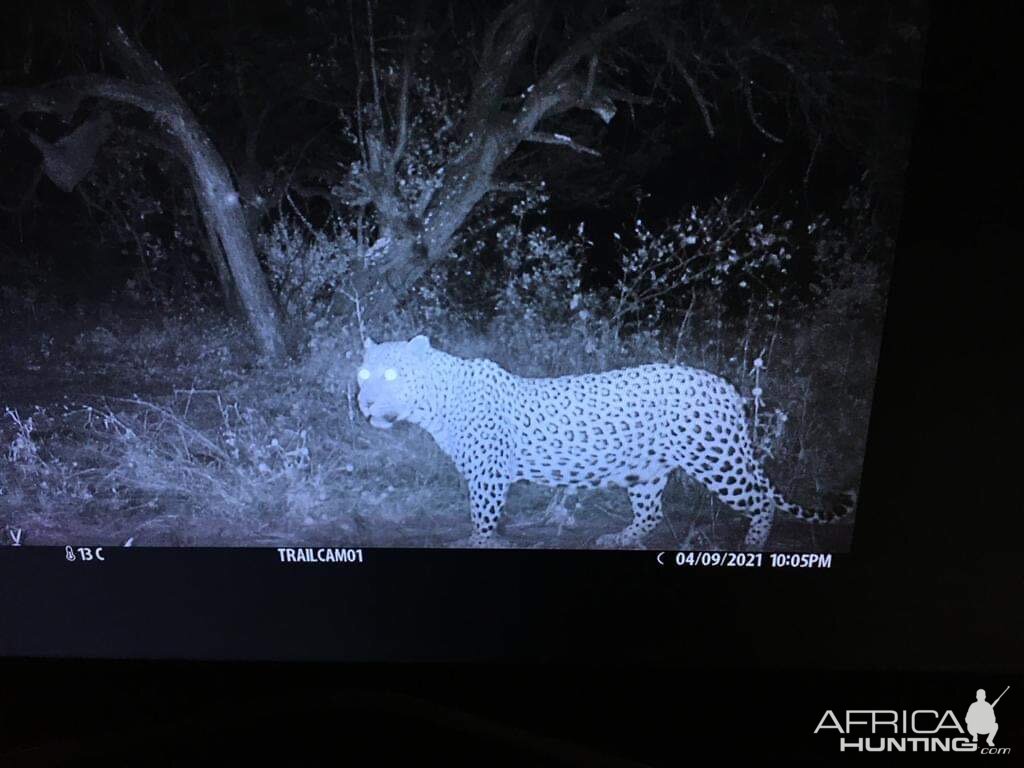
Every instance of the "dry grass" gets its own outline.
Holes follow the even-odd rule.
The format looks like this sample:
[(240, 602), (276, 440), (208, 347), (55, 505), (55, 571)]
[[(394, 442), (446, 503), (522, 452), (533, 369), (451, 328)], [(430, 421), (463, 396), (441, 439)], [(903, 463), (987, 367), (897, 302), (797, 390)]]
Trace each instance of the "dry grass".
[[(352, 402), (359, 345), (354, 333), (337, 329), (314, 340), (302, 362), (282, 371), (251, 365), (251, 353), (231, 330), (206, 323), (200, 328), (178, 321), (130, 332), (80, 332), (50, 346), (49, 358), (31, 357), (41, 368), (38, 381), (50, 381), (47, 364), (71, 365), (74, 375), (49, 394), (9, 374), (0, 384), (0, 406), (7, 405), (0, 430), (0, 538), (6, 544), (261, 545), (344, 544), (400, 546), (444, 546), (470, 533), (467, 501), (458, 475), (427, 434), (409, 425), (385, 433), (367, 426)], [(620, 337), (608, 328), (582, 324), (553, 332), (539, 328), (492, 328), (488, 334), (473, 334), (460, 327), (394, 327), (384, 332), (391, 337), (430, 332), (437, 345), (459, 355), (492, 357), (520, 375), (576, 373), (662, 359), (689, 362), (727, 376), (747, 396), (759, 386), (757, 437), (772, 476), (783, 491), (802, 501), (814, 501), (821, 492), (849, 484), (859, 474), (873, 373), (873, 339), (828, 325), (794, 328), (716, 325), (707, 318), (673, 334)], [(504, 534), (519, 546), (589, 547), (600, 534), (625, 526), (630, 509), (623, 491), (592, 491), (567, 500), (571, 515), (548, 515), (552, 490), (522, 484), (512, 489), (507, 509)], [(667, 522), (649, 542), (657, 548), (734, 548), (742, 538), (746, 519), (723, 508), (695, 483), (672, 482), (666, 496)], [(846, 549), (850, 527), (820, 528), (781, 521), (773, 544), (781, 548)], [(64, 400), (69, 390), (87, 394)], [(5, 391), (21, 393), (5, 402)]]

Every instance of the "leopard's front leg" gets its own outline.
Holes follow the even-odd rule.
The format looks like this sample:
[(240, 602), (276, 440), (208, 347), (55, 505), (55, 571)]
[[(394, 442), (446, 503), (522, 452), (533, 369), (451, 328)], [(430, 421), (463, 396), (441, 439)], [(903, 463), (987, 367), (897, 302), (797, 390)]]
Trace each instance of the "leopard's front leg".
[(509, 484), (508, 479), (497, 477), (485, 477), (470, 480), (469, 485), (471, 514), (474, 530), (469, 539), (469, 545), (473, 547), (493, 548), (506, 546), (506, 542), (498, 535), (498, 524), (503, 510)]
[(498, 535), (498, 529), (511, 479), (508, 468), (511, 454), (510, 442), (505, 436), (492, 428), (473, 429), (470, 433), (474, 438), (460, 455), (458, 463), (468, 486), (473, 532), (467, 543), (473, 547), (500, 547), (506, 545)]

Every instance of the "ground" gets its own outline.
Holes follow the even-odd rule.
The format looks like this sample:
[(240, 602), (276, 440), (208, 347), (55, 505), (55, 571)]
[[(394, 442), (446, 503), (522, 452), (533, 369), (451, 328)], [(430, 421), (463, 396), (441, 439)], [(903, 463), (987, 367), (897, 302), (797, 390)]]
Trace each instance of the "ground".
[[(425, 432), (406, 424), (384, 433), (366, 424), (349, 396), (349, 365), (340, 354), (332, 379), (298, 361), (281, 367), (260, 364), (239, 330), (214, 313), (132, 314), (119, 311), (51, 313), (44, 325), (31, 317), (5, 323), (10, 342), (0, 350), (0, 407), (0, 532), (5, 544), (42, 545), (80, 544), (150, 546), (291, 546), (312, 545), (444, 547), (471, 533), (468, 501), (457, 472)], [(599, 535), (623, 528), (631, 514), (625, 490), (587, 491), (565, 501), (566, 515), (552, 489), (518, 483), (510, 492), (502, 533), (514, 546), (528, 548), (592, 548)], [(678, 474), (669, 485), (664, 504), (666, 519), (646, 542), (653, 549), (735, 549), (741, 544), (748, 520), (717, 503), (703, 488)], [(818, 526), (779, 518), (769, 548), (777, 550), (844, 551), (848, 548), (852, 525)]]

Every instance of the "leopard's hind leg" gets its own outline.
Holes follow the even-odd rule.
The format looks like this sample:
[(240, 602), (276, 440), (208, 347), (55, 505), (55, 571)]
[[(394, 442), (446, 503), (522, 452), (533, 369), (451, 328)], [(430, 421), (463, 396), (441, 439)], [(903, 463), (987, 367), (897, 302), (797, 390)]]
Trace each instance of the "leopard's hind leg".
[(634, 517), (632, 522), (620, 532), (599, 537), (596, 544), (600, 547), (611, 548), (630, 548), (639, 546), (646, 535), (654, 529), (662, 518), (662, 495), (667, 483), (668, 473), (628, 486), (628, 492)]

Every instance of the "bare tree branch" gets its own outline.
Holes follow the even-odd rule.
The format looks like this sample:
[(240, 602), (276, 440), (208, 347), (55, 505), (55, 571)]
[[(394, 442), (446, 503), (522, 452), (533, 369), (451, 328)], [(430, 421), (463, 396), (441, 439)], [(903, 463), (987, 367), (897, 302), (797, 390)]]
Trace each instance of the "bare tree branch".
[(366, 6), (367, 20), (367, 29), (368, 45), (370, 56), (371, 79), (373, 90), (377, 124), (379, 126), (383, 126), (383, 107), (379, 82), (376, 57), (376, 51), (373, 26), (373, 16), (371, 2), (367, 0)]
[(748, 79), (744, 78), (743, 85), (743, 89), (745, 97), (745, 102), (751, 122), (758, 131), (764, 136), (775, 143), (781, 144), (784, 141), (779, 137), (769, 131), (761, 124), (753, 102), (752, 90)]
[(392, 167), (396, 166), (404, 154), (408, 140), (409, 108), (409, 94), (413, 71), (413, 65), (416, 48), (422, 32), (423, 19), (425, 6), (424, 0), (420, 0), (417, 4), (417, 10), (415, 24), (404, 49), (398, 110), (398, 124), (397, 135), (394, 149), (392, 153)]
[(488, 118), (500, 105), (500, 100), (506, 91), (512, 70), (535, 31), (535, 19), (529, 2), (521, 1), (507, 5), (489, 26), (485, 33), (485, 41), (478, 71), (473, 83), (466, 121), (467, 135), (484, 127)]
[(15, 118), (26, 112), (38, 112), (58, 115), (64, 119), (72, 117), (84, 99), (93, 97), (106, 99), (130, 105), (158, 115), (167, 114), (166, 103), (160, 90), (151, 86), (139, 84), (119, 78), (102, 75), (85, 75), (65, 78), (36, 88), (16, 88), (0, 90), (0, 108), (8, 112)]
[(704, 120), (706, 129), (710, 137), (715, 138), (715, 132), (710, 113), (709, 103), (703, 94), (696, 81), (687, 68), (680, 61), (677, 66), (680, 73), (691, 92)]
[(127, 76), (134, 80), (150, 84), (165, 83), (169, 84), (169, 80), (156, 59), (143, 53), (142, 49), (134, 42), (108, 6), (101, 0), (88, 0), (93, 14), (100, 22), (106, 44), (112, 49), (114, 57), (119, 63)]
[(571, 137), (561, 134), (553, 133), (533, 132), (525, 137), (524, 141), (528, 142), (549, 144), (561, 146), (579, 152), (597, 157), (600, 157), (600, 152), (592, 148), (577, 143)]
[[(572, 77), (573, 71), (579, 62), (597, 52), (603, 44), (616, 35), (641, 22), (645, 16), (639, 9), (634, 8), (617, 15), (598, 28), (583, 35), (551, 64), (521, 109), (522, 119), (535, 125), (551, 107), (560, 102), (567, 95), (565, 90)], [(585, 86), (573, 99), (578, 100), (587, 92)]]

